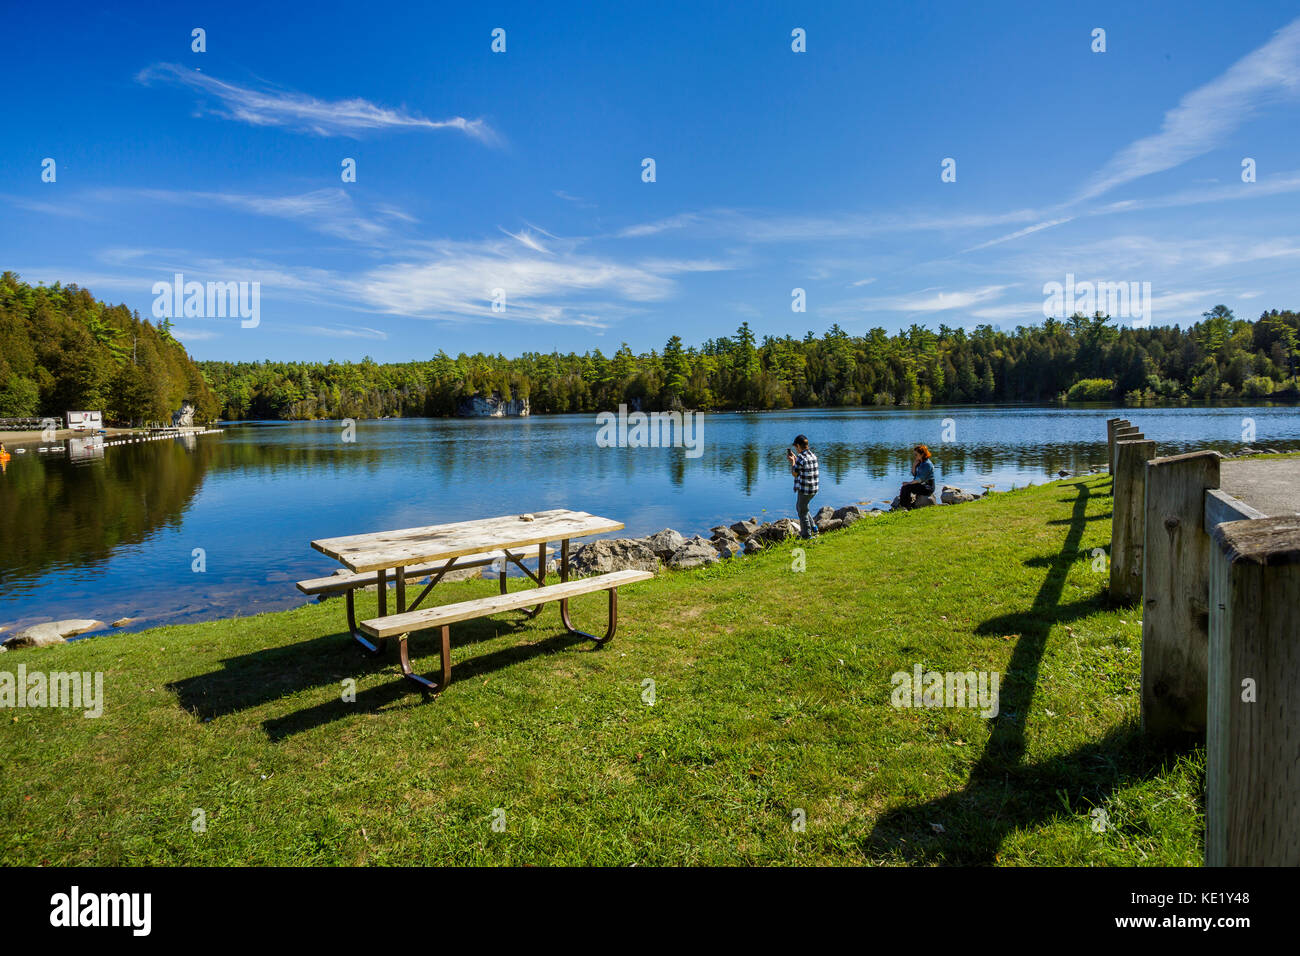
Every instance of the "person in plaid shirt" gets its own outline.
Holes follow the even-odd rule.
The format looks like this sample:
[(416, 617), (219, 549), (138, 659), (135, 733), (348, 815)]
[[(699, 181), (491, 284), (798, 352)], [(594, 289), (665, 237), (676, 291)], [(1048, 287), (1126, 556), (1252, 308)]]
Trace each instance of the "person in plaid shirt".
[(819, 489), (818, 457), (810, 450), (808, 438), (800, 433), (794, 440), (794, 447), (798, 454), (791, 450), (787, 449), (787, 459), (794, 479), (794, 489), (796, 493), (796, 508), (800, 523), (800, 538), (808, 539), (818, 534), (815, 522), (809, 517), (809, 504)]

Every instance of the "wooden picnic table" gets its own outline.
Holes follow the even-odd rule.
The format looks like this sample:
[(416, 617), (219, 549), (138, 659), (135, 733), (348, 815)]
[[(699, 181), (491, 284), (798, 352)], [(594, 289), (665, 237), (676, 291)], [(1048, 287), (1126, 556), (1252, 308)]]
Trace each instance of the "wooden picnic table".
[[(571, 539), (621, 530), (624, 523), (579, 511), (556, 509), (547, 511), (316, 540), (310, 546), (339, 561), (353, 573), (342, 578), (323, 578), (298, 583), (303, 593), (326, 593), (332, 590), (347, 590), (348, 627), (353, 637), (373, 656), (382, 653), (387, 636), (399, 637), (403, 673), (427, 689), (438, 691), (450, 680), (448, 624), (508, 610), (524, 610), (527, 618), (535, 617), (548, 601), (559, 601), (563, 626), (570, 632), (603, 644), (612, 637), (616, 626), (616, 586), (652, 576), (649, 572), (619, 572), (582, 582), (569, 582), (569, 552)], [(501, 596), (420, 611), (416, 610), (448, 571), (489, 564), (499, 573)], [(437, 684), (412, 673), (407, 654), (407, 632), (434, 626), (443, 628), (443, 680)], [(573, 629), (567, 607), (569, 597), (601, 588), (610, 592), (610, 621), (604, 639)], [(378, 585), (379, 616), (356, 627), (353, 590), (372, 582)], [(514, 563), (537, 587), (507, 595), (505, 562)], [(561, 585), (546, 586), (550, 542), (560, 541), (559, 573)], [(429, 583), (412, 603), (406, 603), (407, 577), (430, 575)], [(388, 615), (388, 574), (395, 582), (397, 614)], [(537, 573), (523, 564), (532, 546), (537, 546)], [(528, 609), (534, 590), (540, 603)]]

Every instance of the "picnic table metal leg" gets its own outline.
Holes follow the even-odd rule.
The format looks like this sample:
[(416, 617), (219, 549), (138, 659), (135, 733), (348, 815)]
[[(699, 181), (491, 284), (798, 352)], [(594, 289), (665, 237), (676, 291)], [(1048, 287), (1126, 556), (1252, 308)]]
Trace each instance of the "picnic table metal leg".
[[(373, 641), (362, 635), (358, 630), (355, 617), (355, 588), (346, 592), (346, 607), (348, 624), (351, 635), (369, 656), (378, 656), (382, 654), (386, 646), (386, 639), (378, 638)], [(381, 570), (378, 573), (378, 591), (379, 613), (381, 617), (387, 615), (387, 583), (385, 571)]]
[[(568, 599), (559, 600), (561, 621), (567, 632), (574, 635), (584, 637), (602, 646), (614, 637), (617, 626), (617, 588), (608, 588), (608, 624), (603, 638), (575, 629), (571, 621), (568, 608)], [(568, 560), (570, 539), (564, 539), (561, 544), (560, 572), (561, 582), (567, 582), (569, 569)]]
[(410, 662), (408, 649), (409, 635), (403, 634), (399, 639), (400, 664), (404, 677), (419, 685), (426, 692), (436, 694), (441, 692), (451, 682), (450, 639), (449, 625), (442, 625), (440, 629), (441, 646), (440, 651), (440, 678), (436, 683), (415, 673)]
[[(530, 578), (540, 587), (545, 585), (547, 571), (546, 564), (547, 542), (539, 544), (538, 557), (539, 566), (537, 574), (533, 574), (526, 566), (521, 559), (509, 551), (506, 551), (507, 559), (517, 565), (523, 573)], [(522, 609), (526, 619), (535, 618), (546, 605), (539, 604), (530, 609)], [(507, 594), (507, 580), (504, 570), (500, 573), (500, 593)]]
[(358, 630), (356, 622), (354, 597), (355, 589), (346, 591), (346, 606), (348, 627), (352, 637), (360, 644), (365, 652), (372, 656), (377, 656), (383, 653), (386, 645), (386, 639), (380, 638), (373, 642), (361, 634)]

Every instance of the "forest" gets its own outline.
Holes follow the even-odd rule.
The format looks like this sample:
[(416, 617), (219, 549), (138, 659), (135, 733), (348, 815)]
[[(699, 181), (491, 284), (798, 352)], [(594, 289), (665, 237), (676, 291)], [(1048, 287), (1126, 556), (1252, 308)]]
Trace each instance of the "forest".
[(1264, 312), (1257, 321), (1238, 320), (1227, 307), (1217, 306), (1190, 326), (1120, 327), (1105, 315), (1076, 316), (1006, 332), (981, 324), (970, 332), (942, 325), (937, 332), (915, 325), (893, 336), (878, 328), (853, 336), (836, 325), (822, 335), (756, 338), (746, 322), (733, 334), (689, 347), (675, 334), (659, 349), (636, 355), (625, 343), (610, 357), (595, 349), (583, 353), (465, 354), (401, 363), (204, 362), (199, 365), (219, 397), (225, 419), (359, 418), (454, 415), (463, 401), (475, 395), (529, 400), (531, 413), (569, 413), (611, 410), (623, 403), (649, 411), (682, 408), (711, 410), (870, 405), (884, 406), (1003, 402), (1113, 401), (1132, 405), (1190, 401), (1295, 400), (1300, 315), (1294, 312)]
[(167, 421), (186, 398), (195, 404), (197, 420), (215, 420), (221, 405), (198, 367), (171, 333), (170, 322), (150, 323), (123, 305), (109, 306), (76, 285), (30, 286), (9, 270), (0, 275), (0, 418), (61, 417), (69, 410), (102, 410), (106, 422), (125, 425)]
[(835, 325), (822, 334), (757, 338), (746, 322), (733, 334), (689, 346), (673, 334), (660, 349), (636, 354), (624, 343), (609, 357), (598, 349), (578, 353), (436, 354), (427, 360), (381, 364), (367, 357), (359, 362), (194, 362), (172, 334), (170, 321), (150, 322), (122, 305), (108, 306), (77, 285), (31, 286), (9, 271), (0, 276), (0, 417), (59, 416), (71, 409), (101, 409), (113, 424), (166, 421), (185, 398), (197, 405), (196, 420), (307, 419), (450, 416), (475, 395), (528, 401), (531, 413), (591, 413), (625, 404), (645, 410), (690, 409), (714, 410), (836, 406), (1090, 401), (1141, 404), (1300, 399), (1296, 375), (1300, 313), (1272, 310), (1252, 321), (1239, 319), (1223, 305), (1216, 306), (1187, 326), (1122, 327), (1103, 313), (1072, 316), (1006, 331), (979, 324), (970, 331), (941, 324), (937, 332), (918, 325), (891, 335), (879, 327), (855, 336)]

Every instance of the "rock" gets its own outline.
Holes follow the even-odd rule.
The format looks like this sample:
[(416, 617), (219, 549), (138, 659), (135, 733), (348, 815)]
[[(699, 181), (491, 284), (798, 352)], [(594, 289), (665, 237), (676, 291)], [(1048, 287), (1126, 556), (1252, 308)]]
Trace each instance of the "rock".
[(849, 505), (835, 510), (833, 513), (834, 518), (843, 520), (848, 515), (852, 514), (856, 518), (862, 516), (862, 510), (858, 507), (854, 505)]
[(66, 642), (66, 639), (105, 626), (103, 622), (90, 619), (72, 619), (38, 624), (17, 631), (3, 642), (8, 648), (33, 647), (42, 647)]
[(584, 545), (577, 553), (571, 556), (571, 566), (578, 574), (594, 574), (630, 569), (656, 571), (660, 564), (654, 551), (646, 541), (637, 539), (601, 539)]
[(686, 539), (679, 533), (672, 529), (666, 528), (644, 539), (658, 558), (665, 561), (681, 548)]
[(666, 563), (671, 568), (678, 570), (684, 570), (709, 565), (715, 563), (719, 560), (718, 552), (714, 546), (708, 542), (698, 538), (684, 542), (680, 548), (669, 557)]
[(855, 509), (847, 512), (843, 516), (832, 519), (840, 522), (841, 527), (847, 528), (862, 517), (860, 512)]
[(716, 549), (719, 556), (723, 558), (730, 558), (735, 557), (743, 553), (743, 546), (737, 541), (720, 541), (716, 543)]
[(747, 539), (759, 529), (760, 525), (756, 518), (752, 518), (747, 521), (741, 520), (730, 526), (732, 531), (741, 539)]
[(740, 537), (729, 528), (724, 528), (720, 530), (714, 529), (711, 539), (715, 545), (720, 547), (724, 544), (734, 544), (739, 545), (741, 541)]
[(138, 619), (127, 617), (123, 617), (111, 622), (111, 627), (122, 627), (133, 623)]
[(789, 518), (782, 518), (775, 522), (763, 525), (752, 535), (765, 543), (773, 543), (798, 536), (800, 528), (799, 523)]
[(485, 398), (477, 393), (460, 401), (456, 413), (459, 417), (525, 417), (530, 415), (530, 402), (529, 398), (515, 399), (505, 399), (500, 392), (494, 392)]
[(940, 497), (943, 504), (954, 504), (967, 503), (976, 500), (975, 496), (959, 488), (943, 486)]
[(763, 541), (756, 535), (750, 537), (744, 541), (743, 547), (746, 554), (753, 554), (762, 550), (764, 546)]
[[(921, 507), (934, 506), (935, 502), (932, 497), (924, 495), (917, 495), (914, 500), (914, 509)], [(890, 511), (897, 511), (902, 510), (899, 497), (895, 497), (891, 503)]]
[(814, 516), (814, 519), (818, 524), (819, 529), (822, 521), (829, 520), (835, 517), (835, 509), (830, 506), (824, 506), (818, 510)]
[(846, 526), (842, 519), (837, 519), (832, 517), (817, 522), (818, 532), (823, 533), (839, 530)]

